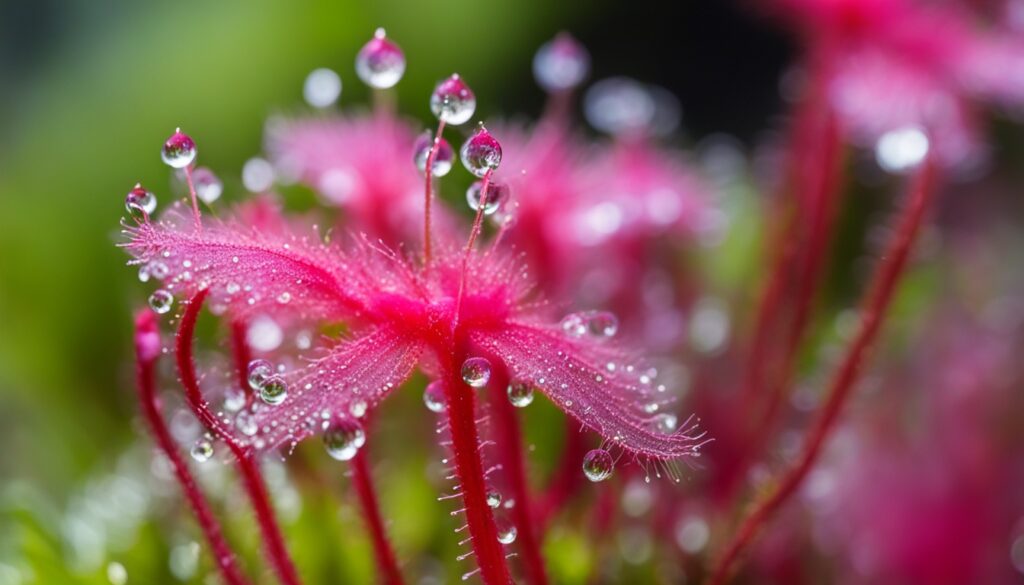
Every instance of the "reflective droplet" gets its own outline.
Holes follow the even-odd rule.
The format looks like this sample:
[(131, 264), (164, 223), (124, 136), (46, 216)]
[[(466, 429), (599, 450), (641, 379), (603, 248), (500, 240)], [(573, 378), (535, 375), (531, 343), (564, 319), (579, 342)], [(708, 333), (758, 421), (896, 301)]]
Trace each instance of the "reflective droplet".
[(516, 540), (517, 534), (517, 528), (506, 518), (500, 516), (495, 519), (495, 524), (497, 531), (497, 540), (502, 544), (511, 544)]
[(181, 132), (180, 128), (166, 140), (161, 152), (161, 157), (164, 163), (174, 168), (180, 169), (189, 166), (195, 160), (197, 153), (196, 145), (190, 136)]
[(477, 130), (463, 145), (460, 151), (460, 157), (465, 168), (478, 177), (482, 177), (490, 170), (498, 169), (502, 156), (502, 150), (499, 142), (481, 125)]
[(156, 210), (157, 202), (155, 195), (145, 189), (138, 182), (133, 189), (125, 196), (125, 207), (130, 216), (137, 221), (143, 221)]
[(209, 435), (205, 435), (196, 440), (191, 449), (190, 454), (194, 460), (201, 463), (209, 460), (214, 455), (214, 446), (210, 436)]
[(173, 295), (165, 289), (158, 289), (149, 296), (148, 303), (151, 309), (158, 314), (165, 314), (170, 311), (174, 301)]
[(245, 405), (247, 401), (245, 392), (238, 388), (230, 387), (225, 391), (224, 400), (224, 409), (229, 412), (236, 412), (242, 409)]
[(437, 380), (428, 384), (424, 390), (423, 399), (426, 406), (431, 412), (438, 413), (444, 412), (446, 408), (446, 402), (443, 384), (441, 381)]
[(358, 77), (369, 86), (378, 89), (384, 89), (392, 87), (397, 84), (404, 74), (406, 64), (403, 52), (399, 46), (386, 38), (386, 34), (384, 28), (378, 28), (375, 32), (374, 37), (362, 47), (357, 55), (355, 64)]
[(510, 402), (513, 406), (521, 408), (529, 405), (533, 402), (534, 394), (534, 390), (531, 384), (523, 382), (512, 382), (507, 389), (507, 394)]
[(311, 106), (317, 108), (326, 108), (336, 103), (342, 93), (342, 81), (339, 75), (331, 69), (325, 68), (319, 68), (312, 71), (305, 79), (303, 87), (303, 95), (306, 102)]
[(458, 74), (454, 74), (438, 84), (430, 97), (430, 109), (437, 118), (451, 125), (459, 125), (468, 121), (474, 115), (476, 104), (475, 96)]
[(263, 192), (268, 190), (273, 186), (275, 178), (274, 167), (267, 161), (259, 157), (255, 157), (250, 159), (244, 164), (242, 172), (242, 181), (246, 189), (252, 192)]
[(162, 262), (153, 260), (148, 265), (148, 270), (150, 275), (157, 280), (163, 280), (169, 275), (170, 271), (169, 267)]
[[(510, 190), (506, 184), (491, 181), (488, 185), (484, 210), (484, 215), (491, 215), (498, 211), (510, 198)], [(467, 203), (473, 211), (478, 211), (480, 206), (480, 202), (483, 196), (482, 189), (483, 185), (483, 181), (476, 181), (468, 187), (466, 194)]]
[(250, 361), (247, 367), (247, 380), (249, 385), (252, 390), (258, 392), (263, 385), (274, 373), (273, 365), (268, 361), (264, 359), (255, 359)]
[(901, 173), (909, 171), (919, 165), (927, 155), (929, 150), (929, 139), (921, 129), (916, 127), (907, 127), (890, 131), (882, 135), (877, 142), (875, 149), (876, 160), (882, 169), (891, 173)]
[(502, 497), (500, 493), (492, 488), (487, 491), (486, 496), (486, 501), (489, 507), (494, 508), (498, 508), (502, 501)]
[(582, 467), (585, 475), (591, 482), (599, 482), (608, 479), (612, 474), (614, 466), (614, 461), (610, 453), (603, 449), (595, 449), (588, 452), (584, 457)]
[[(431, 175), (437, 177), (442, 177), (449, 173), (454, 163), (454, 152), (451, 146), (444, 138), (440, 138), (434, 158)], [(421, 173), (425, 173), (427, 160), (434, 141), (434, 134), (427, 129), (418, 137), (414, 143), (413, 159), (416, 166)]]
[(547, 43), (541, 46), (535, 55), (533, 61), (533, 73), (538, 84), (545, 90), (551, 93), (571, 89), (579, 85), (586, 77), (589, 72), (590, 64), (590, 57), (585, 48), (569, 34), (563, 32)]
[(584, 99), (584, 110), (587, 121), (596, 129), (613, 135), (634, 133), (648, 130), (656, 116), (656, 103), (654, 97), (643, 84), (635, 80), (623, 77), (615, 77), (599, 81), (589, 88)]
[(578, 338), (586, 336), (596, 339), (607, 339), (612, 337), (618, 332), (618, 319), (614, 314), (606, 311), (583, 311), (569, 314), (562, 319), (560, 324), (564, 332), (569, 336)]
[(193, 182), (197, 197), (205, 203), (209, 205), (219, 199), (223, 192), (223, 183), (215, 173), (206, 167), (198, 167), (193, 172)]
[(247, 436), (254, 436), (258, 431), (258, 424), (253, 414), (247, 410), (243, 410), (238, 413), (235, 418), (235, 426), (240, 432)]
[(466, 384), (474, 388), (481, 388), (487, 385), (491, 375), (491, 364), (486, 358), (480, 357), (472, 357), (464, 361), (461, 370), (461, 374), (463, 379)]
[(260, 315), (252, 320), (247, 329), (246, 334), (246, 341), (255, 351), (268, 352), (277, 349), (282, 343), (284, 339), (284, 332), (274, 319), (267, 315)]
[(365, 432), (361, 424), (355, 418), (341, 417), (335, 419), (323, 434), (324, 445), (329, 455), (336, 460), (343, 461), (351, 460), (357, 454), (359, 449), (365, 444), (366, 438)]
[(259, 397), (265, 403), (271, 405), (279, 405), (287, 398), (288, 390), (287, 384), (283, 378), (275, 375), (267, 378), (259, 388)]
[(675, 432), (679, 421), (675, 415), (668, 413), (662, 413), (653, 417), (650, 421), (650, 426), (653, 431), (662, 434), (671, 434)]
[(366, 413), (368, 409), (368, 405), (365, 401), (361, 400), (356, 400), (350, 404), (349, 411), (351, 415), (357, 418), (362, 418)]

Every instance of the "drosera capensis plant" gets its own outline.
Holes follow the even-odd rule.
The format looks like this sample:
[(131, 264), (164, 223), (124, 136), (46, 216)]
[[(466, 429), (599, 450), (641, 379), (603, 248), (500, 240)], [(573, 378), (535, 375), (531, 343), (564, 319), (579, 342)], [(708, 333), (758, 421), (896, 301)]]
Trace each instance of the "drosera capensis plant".
[[(603, 441), (577, 464), (591, 482), (609, 479), (615, 466), (635, 464), (655, 475), (681, 480), (678, 462), (694, 460), (708, 440), (690, 417), (683, 422), (664, 411), (673, 397), (641, 352), (617, 340), (617, 317), (605, 311), (581, 311), (559, 318), (539, 295), (521, 258), (501, 242), (502, 229), (489, 243), (481, 240), (485, 216), (507, 203), (505, 191), (491, 180), (503, 157), (501, 143), (481, 123), (459, 149), (463, 166), (479, 179), (470, 202), (476, 214), (463, 244), (455, 227), (431, 223), (433, 179), (442, 161), (444, 127), (470, 121), (477, 103), (463, 78), (454, 75), (437, 85), (429, 104), (440, 123), (421, 167), (425, 174), (422, 241), (390, 246), (366, 236), (335, 237), (327, 242), (316, 227), (302, 227), (259, 199), (213, 218), (200, 213), (193, 177), (196, 145), (178, 129), (162, 148), (166, 163), (185, 172), (191, 205), (173, 204), (156, 218), (152, 195), (138, 187), (125, 200), (133, 219), (124, 223), (124, 248), (144, 273), (160, 282), (139, 331), (151, 336), (155, 318), (181, 306), (175, 345), (176, 362), (188, 405), (209, 432), (209, 440), (230, 449), (257, 517), (270, 562), (283, 583), (299, 583), (259, 473), (258, 460), (268, 452), (289, 452), (302, 440), (319, 435), (331, 458), (353, 462), (360, 498), (369, 518), (380, 517), (363, 453), (367, 439), (366, 422), (380, 403), (418, 368), (433, 380), (434, 410), (444, 413), (439, 435), (451, 454), (453, 493), (465, 523), (456, 530), (477, 565), (464, 578), (477, 574), (489, 585), (512, 582), (507, 558), (518, 541), (530, 582), (547, 582), (537, 536), (528, 530), (532, 519), (524, 476), (517, 413), (501, 407), (491, 414), (481, 407), (481, 394), (486, 388), (509, 404), (522, 406), (535, 389)], [(234, 328), (269, 316), (279, 323), (345, 323), (346, 337), (317, 345), (301, 356), (281, 356), (277, 364), (261, 358), (245, 362), (245, 340), (233, 334), (238, 387), (221, 396), (204, 392), (192, 353), (196, 320), (204, 305)], [(397, 82), (405, 63), (381, 30), (359, 56), (360, 76), (380, 91)], [(496, 515), (489, 475), (508, 472), (518, 511), (512, 523)], [(386, 536), (377, 529), (374, 540), (382, 573), (389, 582), (401, 582)], [(216, 522), (200, 512), (201, 525), (216, 549), (224, 546)], [(202, 513), (201, 496), (184, 469), (179, 476), (194, 507)], [(227, 582), (240, 582), (233, 563), (218, 564)], [(496, 441), (502, 454), (492, 462), (487, 446)], [(493, 435), (480, 429), (491, 416), (497, 419)], [(388, 51), (388, 58), (375, 59), (376, 51)]]

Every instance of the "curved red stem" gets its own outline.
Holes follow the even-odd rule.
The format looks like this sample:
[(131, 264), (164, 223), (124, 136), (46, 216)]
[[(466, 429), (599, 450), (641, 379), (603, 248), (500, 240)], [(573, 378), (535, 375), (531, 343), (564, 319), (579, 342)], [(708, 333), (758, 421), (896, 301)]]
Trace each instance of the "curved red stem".
[(223, 425), (210, 410), (200, 390), (194, 367), (192, 341), (199, 312), (207, 295), (207, 290), (200, 290), (188, 303), (182, 316), (176, 338), (176, 353), (178, 372), (186, 392), (187, 401), (195, 415), (214, 435), (224, 441), (235, 457), (242, 483), (252, 505), (271, 562), (280, 580), (287, 585), (299, 585), (301, 581), (284, 544), (284, 539), (279, 527), (257, 462), (253, 454), (235, 441), (234, 437)]
[(248, 365), (252, 359), (252, 353), (247, 341), (247, 328), (246, 323), (240, 320), (233, 320), (230, 327), (231, 335), (231, 349), (237, 377), (237, 382), (241, 390), (247, 394), (251, 394), (251, 389), (248, 382)]
[(389, 585), (402, 585), (403, 580), (394, 551), (387, 536), (387, 531), (380, 510), (379, 504), (374, 486), (366, 448), (364, 446), (351, 461), (352, 478), (362, 511), (369, 530), (380, 577), (380, 581)]
[(904, 271), (914, 242), (934, 191), (935, 172), (933, 162), (929, 156), (910, 186), (910, 201), (905, 209), (894, 237), (877, 268), (864, 300), (859, 328), (831, 381), (825, 401), (805, 440), (804, 447), (795, 465), (784, 474), (771, 492), (755, 506), (745, 518), (720, 557), (709, 581), (711, 585), (721, 585), (726, 582), (737, 559), (780, 506), (794, 493), (813, 466), (822, 448), (858, 378), (869, 350), (877, 335), (896, 288)]
[(182, 457), (160, 413), (155, 383), (156, 377), (155, 364), (160, 351), (156, 315), (148, 309), (138, 313), (135, 324), (137, 388), (143, 415), (160, 448), (169, 460), (180, 485), (214, 554), (215, 564), (227, 585), (248, 585), (248, 581), (237, 565), (236, 556), (224, 538), (222, 530), (203, 494)]

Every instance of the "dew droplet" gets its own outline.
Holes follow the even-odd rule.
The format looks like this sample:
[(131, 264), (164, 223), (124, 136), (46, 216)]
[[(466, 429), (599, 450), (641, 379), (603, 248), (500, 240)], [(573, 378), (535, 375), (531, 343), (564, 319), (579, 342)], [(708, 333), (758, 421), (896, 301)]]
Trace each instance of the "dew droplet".
[(303, 97), (308, 104), (315, 108), (326, 108), (336, 103), (342, 93), (342, 80), (336, 72), (327, 68), (317, 68), (306, 77), (303, 87)]
[(158, 314), (165, 314), (170, 311), (174, 301), (173, 295), (165, 289), (158, 289), (149, 296), (148, 303), (151, 309)]
[(423, 399), (426, 406), (431, 412), (438, 413), (444, 412), (446, 408), (446, 402), (443, 384), (441, 381), (437, 380), (429, 383), (424, 390)]
[(243, 410), (238, 413), (235, 418), (235, 426), (240, 432), (247, 436), (254, 436), (258, 431), (258, 423), (254, 415), (249, 410)]
[(497, 532), (497, 541), (505, 545), (513, 543), (516, 539), (517, 535), (517, 530), (513, 523), (503, 516), (499, 516), (495, 518), (495, 525)]
[(891, 173), (904, 173), (919, 165), (929, 152), (929, 140), (925, 133), (917, 127), (907, 127), (890, 131), (884, 134), (878, 139), (875, 149), (876, 160), (882, 169)]
[(288, 392), (288, 386), (284, 379), (276, 375), (265, 379), (259, 388), (259, 396), (262, 401), (269, 405), (279, 405), (287, 398)]
[(513, 406), (521, 408), (531, 404), (534, 397), (534, 390), (531, 384), (524, 382), (513, 382), (508, 385), (507, 391), (508, 399)]
[(474, 388), (481, 388), (487, 385), (491, 375), (491, 364), (486, 358), (480, 357), (471, 357), (464, 361), (461, 370), (461, 374), (463, 379), (466, 384)]
[(154, 278), (158, 280), (163, 280), (169, 275), (170, 271), (169, 267), (162, 262), (156, 260), (149, 262), (148, 266), (149, 274)]
[(361, 424), (356, 419), (345, 417), (337, 417), (323, 433), (324, 445), (329, 455), (336, 460), (343, 461), (351, 460), (357, 454), (359, 449), (365, 444), (366, 438), (365, 432)]
[[(492, 181), (488, 184), (484, 209), (484, 215), (491, 215), (498, 211), (510, 198), (510, 190), (508, 186), (502, 183), (497, 183)], [(466, 197), (469, 207), (474, 211), (478, 211), (483, 194), (482, 191), (483, 181), (476, 181), (469, 186), (466, 192)]]
[(481, 125), (465, 142), (460, 151), (460, 157), (465, 168), (478, 177), (482, 177), (490, 170), (498, 169), (502, 156), (502, 150), (499, 142)]
[(242, 409), (246, 403), (246, 393), (238, 388), (230, 387), (225, 391), (224, 398), (224, 409), (229, 412), (236, 412)]
[[(437, 144), (437, 151), (434, 156), (432, 171), (432, 176), (441, 177), (449, 173), (454, 163), (454, 152), (450, 144), (444, 138), (440, 138)], [(434, 143), (434, 134), (428, 130), (422, 133), (416, 140), (413, 147), (413, 159), (417, 168), (421, 173), (425, 173), (427, 160), (431, 147)]]
[(607, 339), (612, 337), (618, 332), (618, 319), (614, 314), (606, 311), (583, 311), (569, 314), (562, 319), (560, 324), (564, 332), (571, 337), (581, 338), (585, 336), (597, 339)]
[(358, 77), (369, 86), (378, 89), (387, 89), (397, 84), (404, 74), (406, 63), (403, 51), (398, 45), (388, 39), (384, 28), (378, 28), (372, 39), (363, 46), (357, 55), (355, 65)]
[(603, 481), (609, 478), (612, 474), (614, 466), (614, 461), (611, 455), (607, 450), (601, 449), (595, 449), (590, 451), (585, 455), (582, 465), (583, 471), (588, 480), (595, 482)]
[(195, 160), (197, 153), (196, 145), (192, 138), (182, 132), (179, 127), (165, 142), (161, 152), (161, 157), (164, 163), (174, 168), (180, 169), (189, 166)]
[(121, 563), (115, 561), (108, 564), (106, 572), (108, 581), (112, 585), (126, 585), (128, 578), (127, 568)]
[(219, 199), (223, 192), (223, 183), (213, 171), (206, 167), (198, 167), (193, 172), (193, 182), (197, 197), (208, 205)]
[(474, 115), (476, 104), (475, 95), (458, 74), (454, 74), (438, 84), (430, 97), (430, 109), (437, 118), (451, 125), (459, 125), (468, 121)]
[(258, 157), (250, 158), (243, 166), (242, 173), (242, 181), (245, 188), (251, 192), (258, 193), (267, 191), (273, 186), (275, 179), (275, 173), (273, 165), (265, 159)]
[(590, 64), (590, 57), (585, 48), (569, 34), (563, 32), (550, 41), (539, 48), (533, 59), (533, 74), (538, 84), (546, 91), (551, 93), (568, 90), (578, 86), (586, 77), (589, 72)]
[(596, 129), (613, 135), (628, 134), (649, 130), (656, 115), (657, 105), (652, 94), (645, 85), (635, 80), (623, 77), (614, 77), (599, 81), (588, 89), (584, 98), (584, 110), (587, 121)]
[(264, 352), (272, 351), (278, 348), (282, 343), (284, 339), (284, 332), (274, 319), (267, 315), (261, 315), (253, 319), (246, 330), (246, 341), (254, 350)]
[(486, 501), (489, 507), (494, 508), (498, 508), (502, 502), (502, 498), (501, 493), (491, 487), (486, 493)]
[(351, 415), (357, 418), (362, 418), (366, 413), (368, 409), (368, 405), (365, 401), (361, 400), (356, 400), (350, 404), (349, 411)]
[(272, 364), (268, 361), (264, 359), (255, 359), (250, 361), (247, 367), (247, 380), (251, 389), (258, 392), (266, 381), (274, 374), (274, 369)]
[(214, 455), (214, 447), (210, 435), (204, 435), (195, 441), (190, 451), (192, 458), (196, 461), (201, 463), (209, 460)]
[(679, 421), (675, 415), (668, 413), (662, 413), (653, 417), (650, 421), (650, 428), (655, 432), (662, 434), (671, 434), (675, 432)]
[(156, 210), (157, 202), (155, 195), (142, 187), (141, 184), (136, 184), (134, 188), (125, 196), (125, 206), (127, 211), (134, 220), (142, 221)]

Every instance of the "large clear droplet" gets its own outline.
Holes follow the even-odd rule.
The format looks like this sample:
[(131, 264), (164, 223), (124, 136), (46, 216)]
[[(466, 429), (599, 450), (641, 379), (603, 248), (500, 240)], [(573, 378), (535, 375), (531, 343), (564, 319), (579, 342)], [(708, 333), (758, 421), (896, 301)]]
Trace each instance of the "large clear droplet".
[(454, 74), (438, 84), (430, 97), (430, 109), (437, 118), (451, 125), (459, 125), (468, 121), (474, 115), (476, 104), (475, 96), (458, 74)]
[(255, 359), (250, 361), (247, 367), (247, 380), (250, 387), (253, 391), (259, 392), (264, 384), (274, 373), (273, 365), (268, 361), (264, 359)]
[(214, 453), (214, 448), (212, 440), (209, 435), (205, 435), (196, 440), (190, 451), (192, 458), (196, 461), (201, 463), (209, 460)]
[(487, 385), (490, 379), (491, 373), (491, 364), (486, 358), (480, 357), (471, 357), (464, 361), (461, 370), (461, 374), (463, 379), (466, 384), (474, 388), (481, 388)]
[[(432, 176), (439, 177), (447, 175), (453, 166), (455, 156), (452, 147), (444, 138), (440, 138), (437, 145), (431, 172)], [(413, 160), (417, 168), (421, 173), (425, 173), (427, 161), (431, 147), (434, 143), (434, 134), (427, 129), (414, 142)]]
[(164, 163), (174, 168), (180, 169), (189, 166), (195, 160), (197, 153), (196, 145), (192, 138), (182, 132), (179, 127), (166, 141), (161, 152), (161, 157)]
[(540, 86), (545, 90), (552, 93), (571, 89), (579, 85), (586, 77), (589, 72), (590, 64), (590, 58), (585, 48), (568, 33), (561, 33), (552, 40), (540, 47), (533, 60), (533, 70), (534, 76)]
[(521, 408), (529, 405), (533, 402), (534, 396), (534, 390), (531, 384), (524, 382), (512, 382), (507, 389), (508, 399), (513, 406)]
[(193, 182), (197, 197), (205, 203), (209, 205), (219, 199), (223, 192), (223, 183), (215, 173), (206, 167), (198, 167), (193, 172)]
[(345, 417), (340, 417), (335, 419), (323, 434), (324, 445), (329, 455), (336, 460), (343, 461), (351, 460), (357, 454), (359, 449), (365, 444), (366, 438), (365, 432), (361, 424), (356, 419)]
[(374, 37), (362, 47), (357, 55), (355, 64), (357, 74), (362, 81), (371, 87), (378, 89), (384, 89), (392, 87), (397, 84), (404, 74), (406, 63), (403, 52), (399, 46), (388, 39), (384, 28), (378, 28), (375, 32)]
[(325, 68), (319, 68), (312, 71), (305, 79), (303, 87), (303, 95), (306, 102), (311, 106), (317, 108), (326, 108), (336, 103), (342, 92), (342, 81), (339, 75), (331, 69)]
[(148, 303), (151, 309), (158, 314), (165, 314), (170, 311), (174, 300), (173, 295), (168, 291), (164, 289), (158, 289), (149, 296)]
[(614, 466), (614, 461), (611, 455), (607, 450), (601, 449), (595, 449), (590, 451), (585, 455), (582, 465), (583, 471), (588, 480), (595, 482), (603, 481), (609, 478), (612, 474)]
[(612, 338), (618, 331), (618, 319), (614, 314), (606, 311), (583, 311), (569, 314), (562, 319), (560, 324), (564, 332), (571, 337), (581, 338), (585, 336), (599, 340)]
[(262, 401), (269, 405), (279, 405), (287, 398), (288, 390), (287, 384), (283, 378), (275, 375), (265, 379), (259, 389), (259, 396)]
[(446, 408), (446, 402), (443, 384), (440, 380), (429, 383), (424, 390), (423, 399), (426, 406), (431, 412), (438, 413), (444, 412)]
[(136, 184), (134, 188), (125, 196), (125, 206), (127, 211), (134, 220), (142, 221), (156, 210), (157, 202), (155, 195), (142, 187), (141, 184)]
[[(498, 211), (510, 198), (510, 190), (508, 186), (502, 183), (498, 183), (491, 181), (487, 185), (486, 201), (483, 211), (485, 215), (491, 215)], [(480, 207), (480, 203), (483, 198), (483, 181), (476, 181), (467, 188), (466, 196), (467, 202), (470, 208), (474, 211), (478, 211)]]
[(490, 487), (486, 493), (486, 501), (489, 507), (494, 508), (498, 508), (502, 501), (502, 497), (500, 493), (496, 490)]
[(498, 169), (502, 156), (502, 150), (499, 142), (481, 125), (477, 130), (463, 145), (460, 151), (460, 157), (465, 168), (478, 177), (482, 177), (490, 170)]
[(497, 531), (497, 540), (502, 544), (511, 544), (516, 540), (517, 534), (517, 528), (508, 519), (502, 516), (500, 516), (494, 519)]

